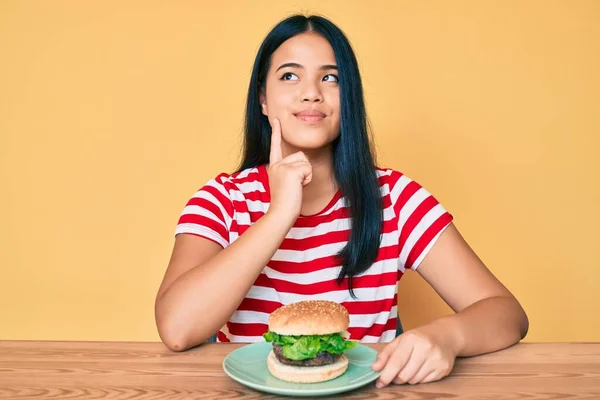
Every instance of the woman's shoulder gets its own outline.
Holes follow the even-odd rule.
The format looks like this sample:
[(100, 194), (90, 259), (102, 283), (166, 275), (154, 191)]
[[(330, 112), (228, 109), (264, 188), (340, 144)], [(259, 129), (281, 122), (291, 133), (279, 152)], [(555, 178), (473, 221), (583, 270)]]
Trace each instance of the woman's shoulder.
[(236, 192), (238, 197), (247, 193), (258, 192), (265, 192), (268, 188), (268, 176), (264, 165), (247, 168), (233, 172), (221, 172), (204, 182), (204, 187), (212, 186), (229, 193)]
[(211, 182), (226, 186), (238, 186), (242, 184), (254, 183), (258, 182), (262, 183), (264, 181), (266, 170), (264, 165), (259, 165), (261, 166), (247, 168), (233, 172), (225, 172), (223, 171), (218, 173), (208, 180)]
[(421, 183), (409, 176), (402, 171), (397, 169), (379, 166), (377, 166), (376, 171), (381, 192), (383, 196), (390, 195), (393, 201), (397, 200), (401, 197), (410, 197), (414, 194), (431, 195)]
[(389, 186), (390, 190), (401, 180), (408, 181), (413, 181), (412, 179), (405, 175), (402, 171), (395, 169), (383, 166), (376, 166), (376, 172), (380, 187)]

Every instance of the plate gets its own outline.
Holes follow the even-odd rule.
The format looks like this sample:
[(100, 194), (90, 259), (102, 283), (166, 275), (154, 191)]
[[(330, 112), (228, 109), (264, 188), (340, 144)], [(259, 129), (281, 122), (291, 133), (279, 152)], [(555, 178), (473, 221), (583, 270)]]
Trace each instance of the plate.
[(293, 383), (280, 380), (271, 375), (267, 368), (267, 357), (272, 349), (272, 343), (258, 342), (238, 348), (226, 356), (223, 362), (223, 368), (226, 374), (234, 380), (246, 386), (260, 391), (279, 395), (296, 396), (321, 396), (345, 392), (358, 388), (376, 380), (380, 373), (372, 370), (371, 366), (375, 362), (378, 352), (361, 344), (343, 353), (349, 359), (349, 366), (345, 373), (338, 377), (328, 381), (316, 383)]

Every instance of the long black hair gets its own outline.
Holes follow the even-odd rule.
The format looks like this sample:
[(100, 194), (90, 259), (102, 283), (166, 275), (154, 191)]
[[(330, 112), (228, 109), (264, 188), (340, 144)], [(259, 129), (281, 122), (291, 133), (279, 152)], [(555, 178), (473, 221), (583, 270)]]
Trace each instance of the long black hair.
[(337, 26), (324, 17), (316, 16), (293, 15), (280, 22), (268, 33), (259, 49), (254, 63), (248, 90), (244, 131), (243, 157), (238, 171), (269, 163), (271, 128), (267, 117), (261, 113), (260, 100), (261, 90), (265, 90), (267, 73), (270, 67), (272, 55), (283, 42), (304, 32), (316, 32), (327, 40), (333, 48), (339, 73), (340, 103), (340, 136), (332, 143), (334, 175), (339, 188), (349, 204), (351, 220), (351, 230), (348, 242), (338, 255), (343, 263), (338, 278), (340, 284), (347, 275), (349, 291), (354, 299), (353, 278), (367, 270), (373, 263), (377, 257), (381, 239), (382, 209), (382, 201), (376, 173), (375, 158), (370, 140), (361, 80), (357, 60), (347, 37)]

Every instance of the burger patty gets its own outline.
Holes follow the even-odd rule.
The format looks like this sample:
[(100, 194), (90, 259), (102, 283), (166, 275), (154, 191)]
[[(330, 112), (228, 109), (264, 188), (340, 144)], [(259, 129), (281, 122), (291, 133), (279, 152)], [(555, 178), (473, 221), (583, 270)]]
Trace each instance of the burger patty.
[(331, 364), (335, 363), (339, 359), (341, 355), (337, 355), (326, 352), (321, 352), (317, 354), (315, 358), (304, 360), (290, 360), (283, 356), (283, 347), (279, 345), (273, 345), (274, 353), (278, 360), (283, 364), (295, 366), (319, 366)]

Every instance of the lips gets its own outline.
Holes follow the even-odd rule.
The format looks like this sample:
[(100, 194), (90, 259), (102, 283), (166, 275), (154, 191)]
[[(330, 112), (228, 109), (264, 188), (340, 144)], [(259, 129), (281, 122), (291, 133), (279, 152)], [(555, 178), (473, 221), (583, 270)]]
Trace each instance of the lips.
[(301, 117), (319, 117), (324, 118), (325, 116), (325, 114), (317, 110), (311, 109), (306, 109), (308, 110), (304, 110), (296, 114), (296, 116)]
[(325, 114), (317, 110), (313, 109), (306, 109), (296, 114), (295, 113), (296, 117), (305, 122), (310, 123), (316, 123), (321, 121), (326, 117)]

